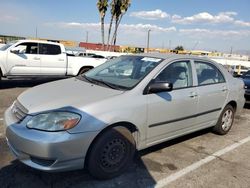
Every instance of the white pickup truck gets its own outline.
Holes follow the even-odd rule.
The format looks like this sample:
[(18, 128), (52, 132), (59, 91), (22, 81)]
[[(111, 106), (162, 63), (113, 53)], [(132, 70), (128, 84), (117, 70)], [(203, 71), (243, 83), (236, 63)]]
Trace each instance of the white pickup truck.
[(33, 78), (63, 76), (75, 76), (84, 72), (105, 62), (108, 59), (101, 59), (90, 57), (75, 57), (71, 55), (67, 55), (65, 48), (62, 44), (53, 42), (34, 40), (20, 40), (12, 43), (8, 43), (0, 48), (0, 77), (13, 78)]

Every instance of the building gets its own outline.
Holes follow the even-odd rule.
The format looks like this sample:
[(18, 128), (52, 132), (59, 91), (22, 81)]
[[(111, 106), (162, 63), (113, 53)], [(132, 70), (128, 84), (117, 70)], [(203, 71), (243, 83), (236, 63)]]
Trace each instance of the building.
[(106, 45), (103, 46), (101, 43), (92, 43), (80, 42), (79, 45), (79, 47), (82, 47), (88, 50), (92, 50), (105, 51), (109, 50), (110, 51), (119, 52), (120, 50), (120, 46), (118, 46), (110, 45), (109, 47)]
[(0, 43), (7, 43), (11, 41), (17, 40), (21, 40), (26, 38), (24, 37), (12, 36), (4, 35), (0, 35)]

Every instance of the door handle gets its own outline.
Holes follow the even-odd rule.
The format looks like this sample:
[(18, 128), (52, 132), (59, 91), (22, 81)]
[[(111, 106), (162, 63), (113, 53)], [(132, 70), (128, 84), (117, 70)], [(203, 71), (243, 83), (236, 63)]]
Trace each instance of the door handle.
[(64, 61), (64, 59), (58, 59), (58, 61)]
[(199, 95), (195, 92), (191, 92), (189, 96), (190, 98), (194, 98), (198, 96)]
[(36, 60), (40, 60), (40, 58), (39, 57), (35, 57), (32, 59)]

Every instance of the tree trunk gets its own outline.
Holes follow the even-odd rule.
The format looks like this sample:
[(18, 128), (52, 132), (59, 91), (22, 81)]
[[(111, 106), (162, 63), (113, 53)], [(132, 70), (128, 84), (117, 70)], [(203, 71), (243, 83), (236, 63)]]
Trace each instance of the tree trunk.
[(111, 18), (108, 32), (107, 46), (108, 51), (109, 49), (110, 51), (110, 43), (109, 45), (110, 41), (111, 31), (113, 22), (114, 16), (111, 16)]
[(113, 35), (111, 45), (112, 43), (115, 47), (116, 43), (117, 35), (118, 28), (122, 19), (123, 15), (123, 13), (116, 21), (115, 26), (115, 30)]
[(101, 19), (101, 27), (102, 41), (102, 50), (104, 50), (105, 41), (104, 40), (104, 16), (102, 16)]

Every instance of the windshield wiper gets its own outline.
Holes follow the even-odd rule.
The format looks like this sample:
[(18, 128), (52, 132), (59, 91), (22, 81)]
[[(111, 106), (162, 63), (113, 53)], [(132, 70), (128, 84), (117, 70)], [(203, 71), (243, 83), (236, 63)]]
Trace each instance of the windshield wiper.
[(115, 85), (117, 84), (112, 84), (108, 82), (105, 82), (105, 81), (101, 79), (102, 80), (90, 78), (85, 75), (82, 75), (83, 78), (89, 82), (95, 84), (99, 85), (101, 84), (109, 87), (110, 88), (118, 90), (127, 90), (127, 88), (121, 86)]
[(80, 76), (82, 77), (86, 80), (91, 83), (95, 83), (95, 81), (94, 80), (90, 78), (85, 75)]
[(108, 82), (102, 81), (104, 80), (93, 79), (94, 82), (97, 82), (107, 86), (110, 88), (118, 90), (122, 90), (121, 89), (119, 86), (112, 84)]

